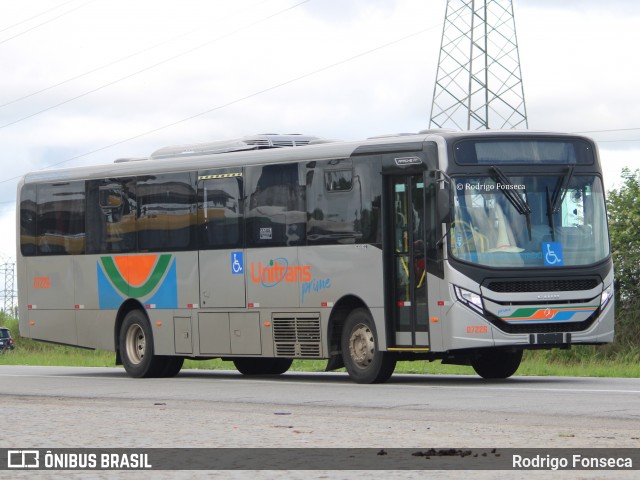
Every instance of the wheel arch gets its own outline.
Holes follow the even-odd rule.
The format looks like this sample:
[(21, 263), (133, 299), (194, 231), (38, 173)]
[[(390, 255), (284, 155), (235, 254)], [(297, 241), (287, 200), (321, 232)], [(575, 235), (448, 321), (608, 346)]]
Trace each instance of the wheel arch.
[(336, 302), (330, 314), (327, 331), (327, 344), (329, 355), (329, 362), (326, 369), (327, 371), (342, 368), (343, 364), (341, 353), (341, 339), (342, 333), (346, 319), (351, 312), (358, 308), (365, 308), (370, 312), (369, 308), (365, 302), (359, 297), (354, 295), (346, 295)]

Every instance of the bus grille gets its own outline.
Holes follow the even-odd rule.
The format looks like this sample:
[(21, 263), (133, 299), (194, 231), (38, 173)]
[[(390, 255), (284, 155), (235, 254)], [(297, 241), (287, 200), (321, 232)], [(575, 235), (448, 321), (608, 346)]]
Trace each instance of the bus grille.
[(585, 278), (581, 279), (570, 280), (558, 279), (520, 280), (511, 280), (489, 281), (486, 285), (487, 288), (495, 292), (506, 293), (549, 292), (566, 291), (575, 291), (590, 290), (597, 287), (600, 283), (598, 279), (592, 278)]
[(321, 339), (320, 314), (283, 314), (279, 313), (273, 315), (272, 321), (276, 356), (281, 357), (316, 358), (321, 357)]

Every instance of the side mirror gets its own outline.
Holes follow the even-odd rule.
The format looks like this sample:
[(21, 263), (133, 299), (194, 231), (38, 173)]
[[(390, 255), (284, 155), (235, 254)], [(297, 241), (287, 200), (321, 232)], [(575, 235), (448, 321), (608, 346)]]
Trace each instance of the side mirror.
[(451, 213), (450, 203), (451, 202), (449, 189), (450, 188), (446, 187), (439, 190), (437, 196), (437, 210), (439, 219), (439, 223), (450, 223)]

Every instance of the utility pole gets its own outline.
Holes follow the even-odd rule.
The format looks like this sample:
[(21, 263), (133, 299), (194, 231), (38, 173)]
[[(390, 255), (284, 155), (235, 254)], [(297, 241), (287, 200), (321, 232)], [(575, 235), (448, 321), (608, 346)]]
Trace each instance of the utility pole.
[(526, 111), (512, 0), (447, 0), (444, 24), (430, 120), (430, 128), (452, 128), (463, 130), (528, 128)]

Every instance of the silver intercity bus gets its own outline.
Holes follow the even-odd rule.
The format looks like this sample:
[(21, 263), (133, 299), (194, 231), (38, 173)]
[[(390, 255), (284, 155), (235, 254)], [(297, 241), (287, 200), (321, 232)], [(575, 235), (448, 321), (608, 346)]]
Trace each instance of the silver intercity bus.
[(259, 135), (236, 140), (162, 148), (146, 159), (122, 159), (108, 165), (27, 173), (18, 186), (18, 244), (19, 318), (21, 335), (43, 341), (116, 352), (116, 360), (133, 377), (176, 376), (186, 358), (232, 360), (239, 371), (249, 375), (282, 374), (295, 359), (328, 359), (327, 371), (345, 366), (350, 378), (359, 383), (385, 382), (399, 360), (440, 360), (444, 363), (470, 365), (484, 378), (507, 378), (516, 372), (525, 349), (549, 349), (611, 342), (614, 334), (613, 278), (601, 167), (593, 141), (573, 135), (519, 131), (448, 132), (426, 130), (418, 134), (377, 137), (357, 142), (337, 142), (299, 135)]

